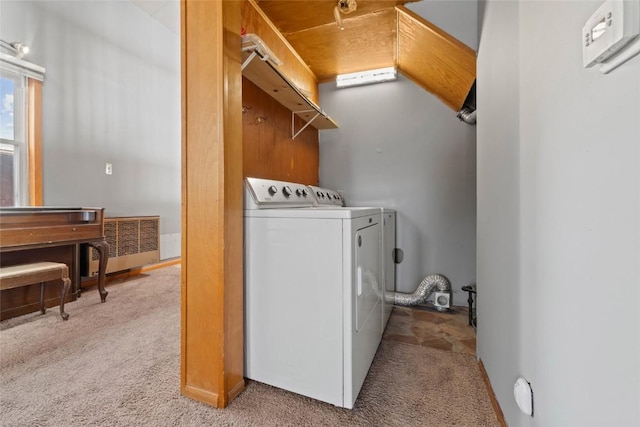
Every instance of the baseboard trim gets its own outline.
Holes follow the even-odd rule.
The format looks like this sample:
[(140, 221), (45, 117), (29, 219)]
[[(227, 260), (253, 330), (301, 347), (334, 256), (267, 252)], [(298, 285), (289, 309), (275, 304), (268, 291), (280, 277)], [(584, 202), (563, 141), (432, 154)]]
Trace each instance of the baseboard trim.
[(235, 399), (239, 394), (245, 390), (245, 383), (244, 379), (242, 379), (228, 391), (227, 395), (228, 401), (227, 403), (229, 403)]
[(162, 261), (158, 263), (151, 264), (135, 269), (129, 271), (131, 275), (135, 275), (154, 270), (166, 267), (179, 264), (181, 263), (181, 258), (171, 259)]
[(499, 423), (503, 427), (507, 427), (504, 415), (498, 402), (491, 384), (487, 373), (481, 359), (478, 360), (481, 373), (491, 401), (495, 413)]
[(207, 404), (220, 409), (224, 408), (245, 389), (245, 382), (243, 378), (233, 387), (226, 393), (227, 397), (226, 401), (220, 400), (220, 395), (216, 393), (196, 387), (188, 385), (182, 386), (181, 392), (184, 396)]
[[(165, 267), (176, 265), (181, 263), (181, 258), (175, 258), (173, 259), (165, 260), (158, 263), (151, 264), (137, 268), (127, 270), (110, 274), (105, 277), (105, 282), (108, 283), (117, 280), (124, 279)], [(98, 284), (98, 277), (93, 277), (86, 280), (81, 283), (81, 288), (84, 289)]]
[(196, 400), (214, 407), (219, 409), (219, 394), (215, 393), (196, 387), (188, 385), (184, 385), (181, 390), (181, 394), (186, 397)]

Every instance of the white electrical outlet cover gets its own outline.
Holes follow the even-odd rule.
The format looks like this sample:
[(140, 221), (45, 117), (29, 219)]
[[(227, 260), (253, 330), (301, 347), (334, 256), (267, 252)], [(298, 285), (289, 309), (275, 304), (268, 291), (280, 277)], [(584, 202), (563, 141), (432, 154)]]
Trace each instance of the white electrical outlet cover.
[(528, 381), (521, 377), (516, 380), (514, 387), (514, 397), (518, 406), (522, 412), (532, 417), (533, 411), (533, 397), (532, 390)]

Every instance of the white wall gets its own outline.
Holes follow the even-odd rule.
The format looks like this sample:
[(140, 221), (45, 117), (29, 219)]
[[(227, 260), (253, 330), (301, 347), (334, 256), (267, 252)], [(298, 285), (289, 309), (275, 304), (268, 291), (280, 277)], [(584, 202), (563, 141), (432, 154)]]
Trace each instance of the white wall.
[[(2, 1), (1, 8), (1, 39), (9, 41), (23, 41), (32, 48), (27, 59), (46, 68), (43, 90), (43, 160), (44, 204), (54, 206), (105, 206), (107, 216), (161, 215), (161, 258), (180, 256), (180, 69), (180, 37), (128, 1)], [(113, 176), (104, 175), (106, 162), (113, 164)]]
[[(478, 356), (483, 360), (509, 426), (640, 426), (640, 56), (608, 75), (582, 67), (580, 36), (582, 25), (602, 2), (573, 1), (523, 2), (489, 1), (484, 9), (478, 67), (478, 273), (479, 305)], [(513, 383), (520, 374), (532, 382), (535, 415), (532, 419), (517, 411), (511, 392)]]
[(340, 129), (320, 132), (320, 185), (344, 191), (348, 206), (382, 206), (397, 209), (397, 246), (404, 251), (404, 261), (397, 266), (397, 289), (402, 292), (413, 292), (419, 283), (427, 274), (438, 273), (446, 275), (451, 281), (455, 291), (453, 304), (466, 306), (466, 294), (460, 291), (460, 287), (475, 282), (475, 128), (458, 120), (453, 112), (440, 101), (401, 75), (397, 82), (342, 89), (336, 89), (334, 83), (323, 84), (320, 88), (320, 104), (338, 124)]

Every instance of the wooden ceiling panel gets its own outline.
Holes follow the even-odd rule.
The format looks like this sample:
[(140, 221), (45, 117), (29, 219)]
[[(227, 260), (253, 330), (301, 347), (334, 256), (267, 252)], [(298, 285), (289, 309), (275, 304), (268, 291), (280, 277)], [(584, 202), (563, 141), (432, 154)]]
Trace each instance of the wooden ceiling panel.
[(286, 36), (292, 33), (334, 22), (333, 10), (338, 1), (331, 0), (299, 1), (259, 0), (257, 5), (265, 12), (280, 31)]
[[(287, 37), (292, 33), (319, 27), (328, 24), (337, 25), (334, 16), (334, 9), (339, 2), (335, 0), (315, 0), (311, 1), (299, 0), (284, 1), (280, 0), (258, 0), (258, 5), (265, 12), (280, 31)], [(358, 0), (357, 9), (349, 14), (341, 14), (342, 21), (346, 28), (346, 22), (354, 18), (388, 9), (416, 0), (402, 0), (398, 1), (382, 0)]]
[[(335, 75), (397, 65), (399, 71), (426, 90), (437, 96), (447, 105), (456, 111), (462, 107), (475, 79), (476, 53), (464, 44), (402, 5), (414, 0), (389, 1), (358, 0), (356, 12), (340, 15), (344, 29), (340, 30), (334, 19), (334, 10), (338, 0), (289, 1), (275, 0), (247, 0), (256, 3), (261, 12), (270, 20), (273, 27), (292, 47), (320, 83), (334, 79)], [(283, 56), (284, 68), (290, 67), (290, 59)], [(294, 83), (309, 91), (308, 84), (301, 84), (295, 78)], [(270, 46), (274, 41), (265, 39), (266, 44)]]
[(398, 10), (398, 68), (405, 75), (428, 91), (439, 97), (443, 102), (456, 111), (460, 110), (475, 80), (476, 66), (476, 56), (474, 51), (459, 41), (440, 29), (404, 7), (400, 6)]
[(347, 73), (396, 65), (396, 53), (397, 14), (395, 9), (388, 9), (353, 18), (343, 22), (344, 30), (340, 30), (335, 23), (327, 24), (307, 30), (290, 34), (287, 38), (293, 47), (307, 63), (320, 82), (327, 81), (335, 78), (337, 74)]

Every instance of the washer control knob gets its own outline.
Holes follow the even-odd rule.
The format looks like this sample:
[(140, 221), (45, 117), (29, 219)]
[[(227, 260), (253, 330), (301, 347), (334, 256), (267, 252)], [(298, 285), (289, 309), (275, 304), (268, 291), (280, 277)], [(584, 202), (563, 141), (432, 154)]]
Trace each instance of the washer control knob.
[(303, 192), (302, 189), (298, 188), (297, 190), (296, 188), (296, 195), (299, 196), (303, 196)]
[(302, 189), (302, 193), (303, 197), (307, 197), (309, 194), (310, 193), (306, 190), (308, 189)]
[(288, 197), (293, 194), (293, 193), (290, 187), (288, 186), (284, 186), (283, 189), (283, 194), (287, 197)]
[(276, 194), (278, 191), (277, 187), (275, 185), (271, 185), (268, 189), (269, 194), (272, 195)]

